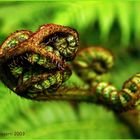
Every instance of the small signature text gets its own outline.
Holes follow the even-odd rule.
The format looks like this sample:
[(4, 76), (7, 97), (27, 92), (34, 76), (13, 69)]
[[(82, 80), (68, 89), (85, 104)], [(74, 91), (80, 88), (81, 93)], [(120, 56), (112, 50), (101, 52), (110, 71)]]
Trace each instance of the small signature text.
[(8, 137), (15, 136), (20, 137), (21, 136), (25, 136), (25, 132), (23, 131), (16, 131), (12, 132), (2, 131), (4, 132), (0, 131), (0, 137)]

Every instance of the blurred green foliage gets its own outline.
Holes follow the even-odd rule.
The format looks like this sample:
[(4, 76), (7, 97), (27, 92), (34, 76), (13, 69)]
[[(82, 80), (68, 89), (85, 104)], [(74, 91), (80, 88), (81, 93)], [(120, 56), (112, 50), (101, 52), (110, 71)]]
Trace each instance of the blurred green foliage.
[[(67, 2), (61, 1), (49, 1), (43, 2), (39, 1), (33, 2), (34, 1), (26, 2), (12, 2), (0, 2), (0, 43), (2, 43), (9, 34), (17, 30), (24, 29), (35, 31), (41, 24), (52, 23), (67, 25), (76, 29), (79, 33), (81, 47), (85, 47), (89, 45), (100, 45), (111, 49), (115, 57), (115, 65), (111, 72), (110, 81), (120, 89), (123, 83), (123, 82), (136, 72), (139, 72), (140, 51), (139, 47), (140, 35), (140, 11), (139, 13), (140, 2), (126, 1), (127, 2), (115, 1), (71, 1)], [(93, 104), (83, 103), (79, 103), (79, 110), (78, 115), (68, 102), (40, 102), (32, 101), (20, 98), (5, 87), (4, 85), (0, 84), (0, 132), (12, 132), (21, 131), (26, 133), (23, 137), (40, 138), (135, 138), (132, 132), (127, 125), (117, 119), (117, 116), (112, 112), (101, 106)], [(73, 83), (79, 83), (78, 77), (73, 74), (71, 80)], [(5, 136), (8, 137), (20, 138), (19, 137), (11, 135), (13, 136)], [(4, 137), (1, 134), (0, 137)]]

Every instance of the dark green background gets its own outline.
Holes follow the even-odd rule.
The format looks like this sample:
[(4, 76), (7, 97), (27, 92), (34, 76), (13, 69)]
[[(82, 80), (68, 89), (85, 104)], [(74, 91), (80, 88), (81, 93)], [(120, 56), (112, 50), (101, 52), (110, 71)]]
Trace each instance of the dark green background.
[[(80, 38), (80, 48), (93, 45), (98, 46), (103, 46), (110, 49), (113, 53), (115, 57), (115, 65), (106, 78), (119, 89), (120, 89), (124, 81), (137, 72), (139, 72), (140, 50), (140, 1), (127, 1), (123, 2), (119, 1), (70, 1), (69, 2), (61, 1), (32, 2), (34, 1), (26, 2), (12, 2), (0, 2), (0, 43), (2, 43), (9, 34), (17, 30), (24, 29), (35, 31), (43, 24), (50, 23), (54, 23), (63, 25), (67, 25), (74, 28), (79, 32)], [(117, 116), (111, 111), (101, 106), (89, 103), (79, 103), (79, 113), (75, 112), (75, 111), (68, 102), (39, 102), (27, 100), (19, 97), (4, 86), (5, 85), (0, 84), (0, 133), (5, 133), (8, 132), (13, 134), (11, 136), (7, 135), (6, 138), (20, 138), (17, 136), (13, 136), (14, 132), (25, 132), (24, 139), (25, 137), (38, 138), (80, 138), (78, 139), (87, 138), (136, 138), (129, 126), (120, 121)], [(81, 87), (82, 83), (74, 73), (69, 82), (80, 83)], [(0, 137), (4, 137), (1, 134)]]

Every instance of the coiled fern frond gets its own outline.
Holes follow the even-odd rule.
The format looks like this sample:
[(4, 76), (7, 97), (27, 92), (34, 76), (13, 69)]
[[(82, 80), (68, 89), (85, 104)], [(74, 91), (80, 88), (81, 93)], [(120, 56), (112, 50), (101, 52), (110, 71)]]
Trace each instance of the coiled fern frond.
[[(108, 76), (117, 87), (121, 86), (128, 77), (139, 70), (138, 48), (140, 36), (140, 25), (139, 2), (128, 1), (124, 2), (119, 1), (115, 2), (104, 1), (102, 2), (93, 1), (85, 2), (77, 1), (79, 2), (8, 2), (0, 2), (0, 25), (1, 29), (0, 38), (1, 44), (8, 35), (16, 30), (26, 29), (34, 31), (39, 27), (37, 26), (47, 23), (54, 23), (73, 27), (79, 31), (81, 48), (87, 45), (97, 45), (102, 44), (103, 46), (110, 47), (114, 54), (116, 54), (119, 49), (119, 54), (115, 55), (115, 57), (116, 62), (114, 67), (111, 71), (112, 77)], [(98, 105), (82, 103), (79, 106), (79, 118), (74, 112), (67, 102), (34, 102), (27, 100), (21, 98), (12, 93), (9, 95), (10, 91), (1, 84), (0, 89), (0, 105), (1, 103), (0, 111), (1, 115), (0, 120), (0, 131), (2, 132), (25, 131), (25, 137), (50, 138), (72, 138), (130, 138), (135, 137), (131, 134), (134, 130), (133, 128), (130, 132), (128, 125), (127, 126), (117, 120), (115, 115), (110, 111), (106, 110)], [(86, 84), (73, 72), (73, 73), (66, 85), (71, 85), (71, 83), (77, 84), (81, 87)], [(125, 45), (128, 49), (132, 49), (134, 58), (131, 55), (127, 54), (127, 50), (123, 49)], [(14, 136), (0, 136), (1, 137), (16, 137)], [(137, 50), (133, 50), (134, 47), (137, 46)], [(136, 135), (140, 135), (138, 131)], [(136, 127), (134, 124), (132, 128)]]

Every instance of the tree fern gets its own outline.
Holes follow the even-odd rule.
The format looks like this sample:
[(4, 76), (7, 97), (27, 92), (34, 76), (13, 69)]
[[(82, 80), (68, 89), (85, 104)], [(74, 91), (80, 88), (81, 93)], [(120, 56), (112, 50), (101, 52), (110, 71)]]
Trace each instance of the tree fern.
[[(114, 82), (117, 87), (120, 87), (122, 81), (128, 78), (131, 73), (139, 71), (138, 62), (140, 62), (127, 53), (123, 54), (124, 58), (124, 62), (121, 58), (124, 47), (125, 46), (129, 47), (130, 43), (137, 42), (137, 46), (140, 38), (140, 25), (139, 2), (132, 2), (128, 1), (124, 2), (119, 1), (115, 2), (105, 1), (90, 1), (86, 2), (82, 1), (73, 2), (9, 2), (11, 3), (4, 2), (0, 2), (0, 24), (1, 28), (0, 39), (1, 43), (8, 34), (20, 29), (28, 29), (33, 31), (40, 25), (47, 23), (55, 23), (64, 25), (68, 25), (77, 29), (80, 34), (81, 46), (82, 47), (86, 44), (104, 44), (109, 46), (115, 52), (119, 51), (118, 60), (117, 58), (115, 68), (111, 71), (112, 77), (110, 78), (112, 82)], [(79, 112), (78, 116), (68, 102), (35, 102), (18, 97), (1, 84), (0, 87), (0, 105), (1, 103), (0, 112), (0, 132), (7, 132), (22, 131), (26, 133), (24, 137), (45, 138), (115, 138), (131, 138), (133, 137), (132, 133), (127, 126), (118, 120), (115, 114), (103, 107), (93, 104), (79, 103)], [(68, 82), (68, 84), (75, 84), (79, 83), (79, 87), (85, 85), (74, 73)], [(120, 42), (112, 40), (116, 37), (120, 38)], [(114, 30), (120, 31), (120, 34), (115, 34)], [(118, 28), (114, 27), (115, 23), (117, 23)], [(112, 46), (111, 42), (112, 42), (116, 45)], [(98, 24), (97, 28), (95, 27), (96, 23)], [(94, 39), (98, 38), (98, 40)]]

